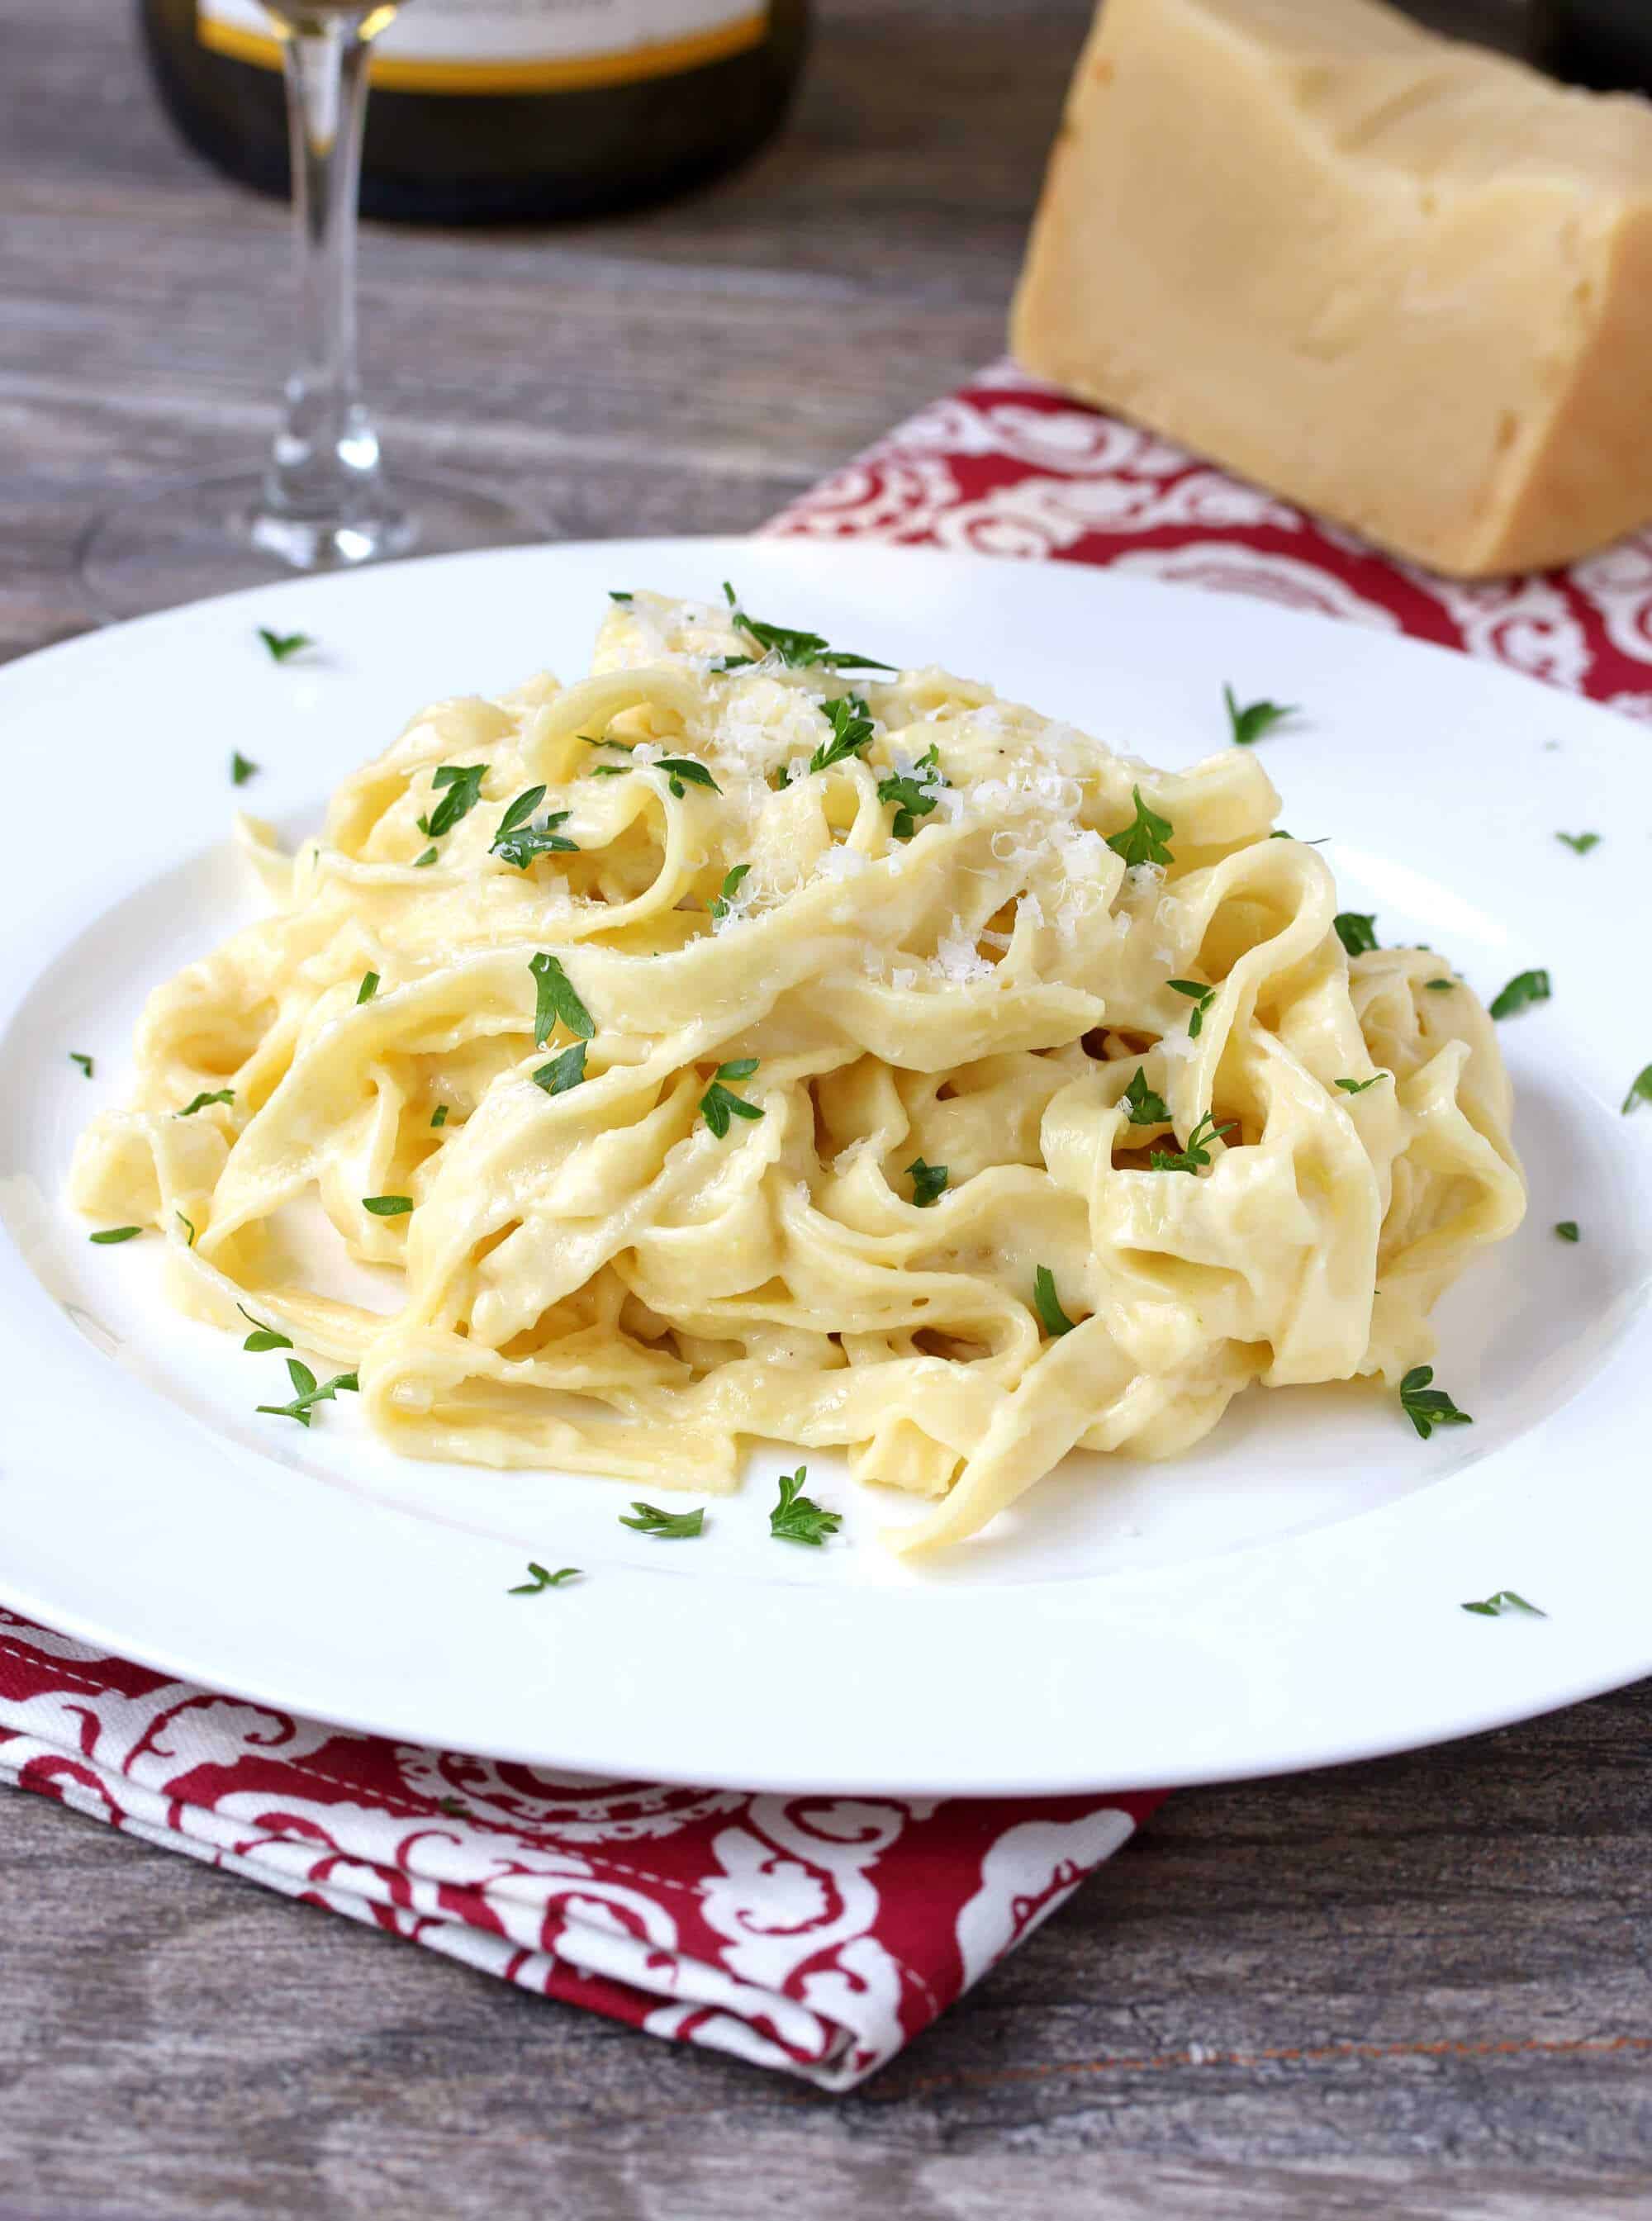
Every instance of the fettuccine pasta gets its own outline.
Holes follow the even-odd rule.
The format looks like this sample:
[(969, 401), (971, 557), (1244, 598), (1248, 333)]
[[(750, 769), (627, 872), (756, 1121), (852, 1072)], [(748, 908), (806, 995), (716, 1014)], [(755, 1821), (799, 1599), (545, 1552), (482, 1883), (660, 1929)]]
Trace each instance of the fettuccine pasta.
[[(1432, 1351), (1429, 1310), (1477, 1248), (1511, 1230), (1524, 1208), (1506, 1078), (1486, 1011), (1436, 955), (1414, 948), (1345, 952), (1331, 875), (1313, 847), (1273, 834), (1278, 799), (1256, 756), (1240, 748), (1167, 774), (939, 669), (882, 673), (728, 610), (641, 594), (615, 599), (588, 679), (436, 704), (336, 792), (320, 838), (286, 859), (266, 829), (243, 820), (242, 837), (274, 909), (154, 992), (138, 1029), (136, 1096), (82, 1137), (72, 1180), (80, 1207), (160, 1229), (178, 1302), (242, 1333), (244, 1311), (357, 1374), (371, 1425), (409, 1456), (597, 1473), (706, 1492), (732, 1490), (748, 1439), (847, 1449), (856, 1477), (929, 1500), (890, 1540), (908, 1551), (961, 1541), (1009, 1507), (1074, 1448), (1167, 1457), (1199, 1441), (1244, 1386), (1399, 1377)], [(285, 1220), (309, 1198), (355, 1261), (391, 1268), (388, 1310), (293, 1279)]]

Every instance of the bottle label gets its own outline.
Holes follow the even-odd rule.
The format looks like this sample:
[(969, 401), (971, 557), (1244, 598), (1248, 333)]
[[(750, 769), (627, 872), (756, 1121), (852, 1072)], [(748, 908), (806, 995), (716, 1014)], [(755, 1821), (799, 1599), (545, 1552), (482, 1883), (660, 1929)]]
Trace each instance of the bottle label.
[[(424, 93), (529, 93), (612, 85), (683, 72), (760, 45), (767, 34), (768, 8), (748, 0), (421, 0), (392, 19), (374, 41), (369, 74), (375, 86)], [(282, 47), (259, 0), (197, 0), (197, 37), (208, 49), (256, 66), (279, 69)]]

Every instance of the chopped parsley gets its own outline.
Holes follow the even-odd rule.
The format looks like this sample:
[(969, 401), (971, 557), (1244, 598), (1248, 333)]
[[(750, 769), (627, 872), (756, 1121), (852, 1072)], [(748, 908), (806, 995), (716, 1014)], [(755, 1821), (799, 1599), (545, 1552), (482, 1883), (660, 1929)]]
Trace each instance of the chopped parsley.
[(381, 1217), (393, 1217), (410, 1213), (414, 1206), (411, 1198), (403, 1195), (389, 1194), (361, 1198), (363, 1208), (371, 1214)]
[(609, 597), (613, 602), (622, 604), (629, 604), (634, 598), (633, 592), (609, 589)]
[(1296, 714), (1296, 705), (1281, 705), (1262, 699), (1243, 706), (1239, 704), (1230, 685), (1223, 685), (1223, 697), (1230, 724), (1232, 741), (1237, 746), (1253, 745), (1276, 725)]
[(84, 1077), (91, 1080), (94, 1073), (94, 1060), (91, 1055), (84, 1053), (70, 1052), (68, 1060), (79, 1067)]
[(308, 1429), (311, 1424), (314, 1406), (322, 1401), (335, 1400), (339, 1391), (354, 1392), (359, 1391), (359, 1378), (354, 1371), (340, 1374), (325, 1383), (318, 1386), (316, 1375), (301, 1361), (290, 1357), (285, 1361), (290, 1379), (296, 1393), (293, 1401), (284, 1406), (256, 1406), (258, 1412), (291, 1417)]
[(1374, 930), (1375, 915), (1341, 911), (1332, 919), (1333, 928), (1347, 954), (1352, 956), (1377, 950), (1379, 944)]
[[(893, 666), (854, 652), (831, 649), (824, 637), (811, 632), (778, 626), (750, 618), (740, 605), (731, 585), (724, 581), (723, 591), (735, 626), (750, 637), (765, 654), (773, 654), (787, 668), (810, 668), (892, 670)], [(735, 668), (753, 660), (748, 658), (724, 658), (723, 668)]]
[(1316, 839), (1303, 841), (1284, 829), (1275, 829), (1267, 835), (1271, 839), (1297, 840), (1299, 845), (1326, 845), (1331, 836), (1320, 836)]
[(559, 1019), (569, 1032), (584, 1041), (593, 1039), (597, 1031), (594, 1022), (555, 955), (541, 951), (530, 960), (529, 968), (537, 984), (536, 1006), (533, 1036), (535, 1046), (543, 1046)]
[(283, 635), (261, 626), (256, 630), (273, 662), (283, 663), (316, 643), (312, 637), (301, 632)]
[(488, 766), (485, 765), (438, 766), (433, 773), (433, 786), (446, 791), (429, 814), (416, 820), (419, 829), (433, 840), (439, 840), (453, 829), (479, 802), (481, 785)]
[(181, 1210), (176, 1210), (175, 1215), (184, 1228), (186, 1234), (187, 1246), (192, 1248), (195, 1245), (197, 1230), (194, 1224)]
[(770, 1514), (771, 1536), (819, 1548), (842, 1525), (841, 1515), (821, 1507), (817, 1502), (801, 1493), (806, 1477), (807, 1466), (800, 1466), (795, 1473), (779, 1477), (779, 1499)]
[(290, 1348), (293, 1346), (289, 1337), (260, 1322), (238, 1302), (236, 1307), (253, 1327), (253, 1332), (247, 1336), (242, 1345), (244, 1350), (257, 1354), (280, 1348)]
[(1150, 1152), (1150, 1167), (1154, 1171), (1195, 1173), (1196, 1169), (1211, 1164), (1208, 1144), (1236, 1125), (1236, 1120), (1216, 1124), (1211, 1113), (1205, 1113), (1196, 1124), (1184, 1149), (1173, 1152), (1156, 1149)]
[(559, 1587), (580, 1575), (582, 1569), (565, 1566), (554, 1573), (535, 1561), (528, 1561), (527, 1571), (530, 1578), (525, 1582), (511, 1587), (507, 1592), (513, 1595), (537, 1594), (552, 1588)]
[(1170, 979), (1166, 983), (1170, 989), (1193, 1000), (1195, 1006), (1187, 1022), (1189, 1039), (1197, 1039), (1200, 1035), (1205, 1015), (1216, 998), (1217, 988), (1199, 982), (1183, 979)]
[(1652, 1064), (1649, 1064), (1642, 1069), (1632, 1082), (1621, 1106), (1622, 1115), (1630, 1115), (1637, 1110), (1642, 1103), (1652, 1103)]
[(1467, 1613), (1486, 1617), (1500, 1617), (1509, 1613), (1547, 1618), (1546, 1612), (1511, 1590), (1501, 1590), (1482, 1600), (1466, 1602), (1460, 1607)]
[(1552, 1229), (1556, 1236), (1569, 1243), (1578, 1243), (1581, 1237), (1578, 1222), (1569, 1221), (1557, 1222)]
[(1424, 1365), (1411, 1368), (1403, 1378), (1399, 1393), (1402, 1407), (1421, 1438), (1428, 1440), (1435, 1426), (1473, 1423), (1471, 1417), (1456, 1407), (1447, 1392), (1432, 1387), (1433, 1367)]
[(1490, 1017), (1499, 1020), (1517, 1014), (1534, 1004), (1548, 1000), (1552, 996), (1549, 972), (1540, 968), (1522, 973), (1511, 979), (1488, 1005)]
[(1169, 1123), (1170, 1114), (1165, 1101), (1147, 1085), (1144, 1067), (1138, 1067), (1122, 1098), (1130, 1124), (1143, 1125)]
[(438, 852), (434, 844), (413, 860), (414, 867), (420, 868), (428, 867), (436, 862)]
[(750, 1103), (734, 1092), (730, 1085), (748, 1079), (759, 1069), (759, 1059), (750, 1057), (727, 1061), (717, 1067), (713, 1081), (701, 1098), (698, 1108), (713, 1135), (721, 1139), (729, 1133), (731, 1117), (749, 1120), (760, 1119), (764, 1114), (760, 1107)]
[(722, 790), (707, 767), (695, 760), (687, 758), (656, 759), (652, 767), (666, 774), (671, 793), (677, 798), (684, 798), (685, 782), (707, 788), (720, 794)]
[(1449, 991), (1454, 988), (1457, 983), (1452, 979), (1441, 977), (1428, 981), (1424, 983), (1427, 989), (1433, 992)]
[(591, 776), (612, 777), (628, 774), (634, 767), (629, 764), (604, 764), (592, 766)]
[(948, 1169), (945, 1165), (929, 1165), (919, 1155), (905, 1170), (913, 1181), (913, 1203), (916, 1207), (924, 1208), (933, 1206), (948, 1187), (949, 1177)]
[(1367, 1079), (1359, 1080), (1350, 1078), (1338, 1078), (1335, 1084), (1337, 1088), (1351, 1095), (1356, 1095), (1374, 1085), (1380, 1081), (1392, 1076), (1386, 1071), (1379, 1071)]
[(232, 784), (239, 788), (257, 774), (261, 766), (237, 751), (232, 753), (231, 764)]
[(432, 1129), (439, 1129), (446, 1125), (448, 1116), (448, 1105), (441, 1104), (434, 1110), (429, 1123)]
[(1034, 1304), (1045, 1332), (1053, 1338), (1058, 1338), (1073, 1330), (1076, 1323), (1067, 1315), (1059, 1300), (1053, 1273), (1047, 1266), (1040, 1265), (1036, 1268), (1034, 1282)]
[(1174, 831), (1171, 822), (1153, 811), (1144, 802), (1138, 786), (1132, 786), (1132, 796), (1136, 814), (1132, 825), (1108, 838), (1106, 845), (1121, 857), (1127, 866), (1133, 867), (1147, 864), (1167, 866), (1174, 860), (1167, 844)]
[(577, 843), (556, 831), (571, 813), (566, 810), (548, 814), (536, 826), (529, 822), (548, 790), (541, 783), (520, 794), (504, 814), (489, 850), (524, 873), (537, 856), (547, 854), (577, 852)]
[(1580, 855), (1586, 854), (1600, 842), (1601, 835), (1591, 830), (1574, 835), (1564, 832), (1556, 832), (1555, 838)]
[(89, 1239), (92, 1243), (99, 1245), (112, 1245), (123, 1242), (140, 1235), (143, 1229), (135, 1224), (96, 1231), (90, 1235)]
[(821, 705), (822, 713), (831, 730), (831, 738), (817, 746), (810, 758), (808, 768), (810, 773), (822, 773), (860, 754), (873, 737), (874, 723), (863, 700), (856, 695), (849, 694)]
[(230, 1087), (211, 1092), (201, 1092), (186, 1105), (173, 1115), (179, 1117), (192, 1116), (206, 1106), (216, 1104), (233, 1104), (235, 1092)]
[(749, 863), (741, 863), (731, 867), (724, 876), (719, 895), (710, 904), (710, 914), (714, 921), (720, 920), (729, 914), (734, 899), (751, 868)]
[(356, 1001), (358, 1006), (366, 1004), (372, 999), (380, 983), (380, 976), (376, 971), (369, 970), (364, 975), (360, 984)]
[(553, 1097), (570, 1091), (585, 1079), (586, 1042), (579, 1040), (556, 1057), (535, 1070), (530, 1076), (534, 1083)]
[(700, 1536), (704, 1530), (704, 1509), (700, 1507), (679, 1513), (671, 1513), (640, 1499), (632, 1503), (633, 1517), (621, 1516), (619, 1523), (635, 1531), (657, 1536), (664, 1539), (687, 1539)]
[(894, 839), (905, 842), (915, 836), (917, 818), (930, 814), (936, 808), (936, 790), (948, 784), (940, 768), (936, 745), (933, 742), (924, 754), (917, 760), (910, 773), (892, 774), (878, 782), (878, 800), (896, 809), (892, 828)]

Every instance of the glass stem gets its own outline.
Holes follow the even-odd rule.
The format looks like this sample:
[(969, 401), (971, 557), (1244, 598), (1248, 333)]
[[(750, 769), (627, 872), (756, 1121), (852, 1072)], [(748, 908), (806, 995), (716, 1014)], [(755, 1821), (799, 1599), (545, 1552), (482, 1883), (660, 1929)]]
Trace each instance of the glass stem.
[(385, 485), (376, 432), (360, 396), (357, 364), (354, 280), (359, 180), (371, 30), (388, 16), (382, 5), (313, 9), (289, 0), (275, 10), (283, 27), (299, 326), (299, 360), (286, 385), (285, 413), (266, 471), (262, 511), (251, 521), (253, 539), (302, 569), (334, 567), (402, 550), (410, 536)]

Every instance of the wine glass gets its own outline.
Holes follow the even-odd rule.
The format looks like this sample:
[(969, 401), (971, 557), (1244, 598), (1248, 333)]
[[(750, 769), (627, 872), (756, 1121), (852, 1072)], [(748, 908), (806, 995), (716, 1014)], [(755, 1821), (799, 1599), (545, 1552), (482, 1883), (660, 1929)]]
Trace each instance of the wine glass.
[(212, 593), (355, 566), (397, 555), (518, 543), (547, 536), (547, 521), (521, 503), (446, 477), (389, 479), (360, 385), (356, 361), (354, 273), (361, 137), (371, 44), (397, 13), (397, 0), (265, 0), (282, 46), (290, 132), (300, 357), (285, 385), (284, 413), (265, 467), (166, 481), (135, 492), (92, 521), (78, 546), (82, 584), (103, 616), (131, 616)]

